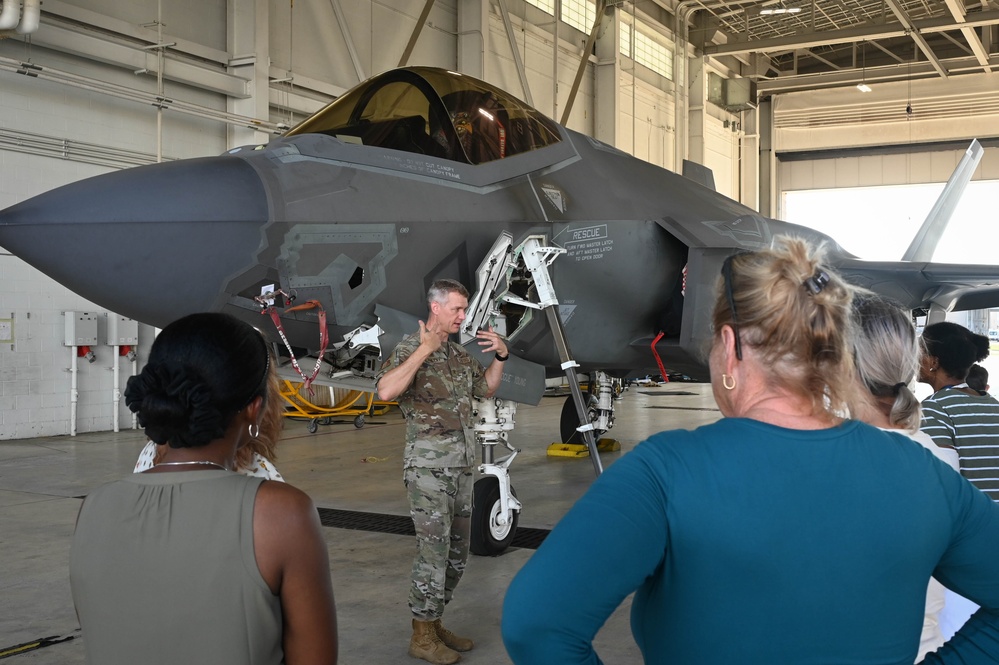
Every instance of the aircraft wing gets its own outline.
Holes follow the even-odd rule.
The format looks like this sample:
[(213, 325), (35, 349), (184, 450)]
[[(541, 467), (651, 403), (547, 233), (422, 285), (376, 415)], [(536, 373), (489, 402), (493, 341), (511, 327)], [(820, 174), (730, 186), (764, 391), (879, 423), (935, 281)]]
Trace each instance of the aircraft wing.
[(850, 282), (894, 299), (907, 308), (928, 308), (945, 312), (994, 307), (999, 306), (999, 266), (992, 265), (959, 264), (901, 261), (897, 262), (845, 259), (835, 263), (835, 267)]

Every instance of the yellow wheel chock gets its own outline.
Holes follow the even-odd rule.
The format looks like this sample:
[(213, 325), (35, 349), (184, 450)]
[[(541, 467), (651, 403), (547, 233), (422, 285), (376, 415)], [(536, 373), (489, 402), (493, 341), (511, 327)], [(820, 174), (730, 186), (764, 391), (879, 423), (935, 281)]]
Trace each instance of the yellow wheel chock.
[[(554, 442), (547, 447), (547, 455), (554, 457), (563, 457), (578, 458), (589, 457), (589, 450), (585, 444), (573, 444)], [(619, 451), (621, 447), (617, 440), (609, 438), (602, 438), (597, 441), (597, 448), (599, 452), (610, 452)]]
[(554, 442), (547, 447), (547, 456), (566, 457), (589, 457), (589, 451), (585, 444), (573, 444)]

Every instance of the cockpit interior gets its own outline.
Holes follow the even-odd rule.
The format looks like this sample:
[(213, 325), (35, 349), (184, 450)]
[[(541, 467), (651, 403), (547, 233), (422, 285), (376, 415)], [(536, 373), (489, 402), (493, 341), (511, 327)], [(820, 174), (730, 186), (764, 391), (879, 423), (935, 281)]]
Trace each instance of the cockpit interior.
[(471, 164), (482, 164), (544, 147), (562, 141), (557, 125), (539, 112), (497, 88), (474, 78), (439, 68), (411, 67), (376, 76), (332, 102), (323, 109), (287, 132), (286, 136), (310, 133), (323, 133), (347, 142), (396, 150)]

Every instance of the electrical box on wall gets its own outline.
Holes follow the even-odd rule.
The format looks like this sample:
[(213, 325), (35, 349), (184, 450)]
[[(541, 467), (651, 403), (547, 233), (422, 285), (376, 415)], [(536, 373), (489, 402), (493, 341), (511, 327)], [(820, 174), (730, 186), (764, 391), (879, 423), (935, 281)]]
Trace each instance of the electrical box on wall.
[(0, 318), (0, 344), (14, 344), (14, 321), (13, 314), (11, 314), (11, 318)]
[(747, 78), (724, 78), (713, 72), (708, 72), (707, 97), (708, 101), (730, 112), (735, 112), (749, 110), (757, 107), (757, 86), (755, 80)]
[(133, 320), (110, 312), (107, 316), (107, 337), (106, 344), (110, 346), (130, 346), (138, 344), (138, 322)]
[(725, 79), (714, 72), (708, 72), (707, 87), (707, 100), (712, 103), (718, 106), (724, 106), (724, 85)]
[(98, 324), (96, 315), (92, 313), (67, 311), (65, 315), (65, 337), (64, 346), (91, 346), (97, 344), (98, 332)]
[(726, 105), (729, 110), (747, 110), (756, 108), (758, 104), (757, 99), (757, 85), (755, 80), (747, 78), (732, 78), (725, 81), (725, 101)]

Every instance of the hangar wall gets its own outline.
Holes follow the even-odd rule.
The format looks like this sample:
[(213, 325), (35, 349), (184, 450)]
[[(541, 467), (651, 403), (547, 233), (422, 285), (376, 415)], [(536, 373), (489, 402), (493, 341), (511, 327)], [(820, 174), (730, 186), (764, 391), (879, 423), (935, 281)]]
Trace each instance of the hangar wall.
[[(964, 149), (929, 151), (924, 150), (910, 154), (873, 154), (785, 161), (780, 164), (779, 175), (782, 191), (910, 184), (939, 183), (946, 182), (964, 154)], [(986, 149), (972, 179), (977, 180), (999, 180), (999, 149)]]
[[(92, 92), (73, 90), (57, 84), (16, 76), (4, 76), (0, 88), (0, 206), (6, 207), (58, 186), (112, 170), (111, 164), (119, 166), (156, 161), (155, 112), (128, 102)], [(64, 311), (84, 311), (103, 317), (109, 312), (85, 300), (18, 259), (0, 249), (0, 318), (13, 318), (14, 345), (0, 344), (0, 439), (68, 434), (70, 430), (70, 349), (64, 346)], [(114, 391), (112, 365), (120, 363), (119, 391), (123, 389), (132, 365), (123, 358), (113, 358), (111, 347), (97, 347), (95, 363), (79, 362), (76, 431), (105, 431), (113, 429)], [(169, 157), (194, 156), (224, 150), (225, 129), (195, 118), (175, 118), (164, 124), (164, 153)], [(121, 70), (93, 64), (89, 75), (115, 78)], [(144, 357), (152, 338), (152, 328), (140, 327), (140, 354)], [(120, 401), (117, 414), (122, 427), (131, 427), (131, 414)], [(55, 54), (45, 60), (68, 68), (77, 64)]]
[(618, 80), (618, 104), (621, 112), (617, 130), (617, 138), (616, 147), (644, 160), (671, 169), (675, 147), (675, 132), (676, 124), (671, 101), (665, 99), (663, 91), (623, 70)]
[[(6, 207), (59, 186), (116, 169), (155, 162), (158, 148), (156, 109), (97, 91), (5, 72), (0, 74), (0, 207)], [(65, 310), (93, 313), (103, 323), (108, 313), (0, 248), (0, 318), (13, 318), (14, 345), (0, 343), (0, 440), (66, 434), (71, 431), (71, 349), (64, 346)], [(114, 418), (113, 364), (119, 364), (119, 391), (123, 390), (132, 365), (125, 357), (113, 358), (111, 346), (97, 346), (94, 363), (79, 359), (76, 429), (80, 432), (112, 430)], [(0, 40), (0, 56), (34, 63), (114, 85), (155, 92), (157, 78), (14, 39)], [(163, 116), (160, 149), (165, 160), (213, 154), (226, 150), (226, 127), (207, 119), (167, 112)], [(225, 35), (225, 2), (198, 3), (199, 20), (181, 21), (182, 10), (194, 15), (195, 7), (164, 3), (164, 20), (184, 38), (212, 40), (212, 34)], [(156, 19), (156, 3), (126, 4), (94, 0), (74, 4), (140, 24)], [(225, 100), (219, 95), (165, 81), (163, 93), (214, 108), (225, 108)], [(153, 328), (140, 325), (139, 360), (144, 359), (153, 338)], [(121, 427), (131, 427), (131, 414), (120, 400), (117, 413)]]
[(999, 90), (995, 74), (974, 74), (961, 76), (959, 86), (939, 78), (874, 84), (870, 93), (862, 93), (852, 88), (784, 94), (773, 98), (775, 149), (779, 152), (809, 151), (894, 144), (915, 146), (956, 139), (988, 138), (999, 135)]
[[(779, 95), (773, 99), (773, 144), (778, 157), (776, 188), (779, 192), (814, 189), (946, 182), (963, 154), (972, 139), (995, 139), (999, 134), (999, 92), (994, 73), (962, 76), (958, 87), (939, 78), (875, 84), (871, 93), (862, 93), (851, 88)], [(986, 140), (983, 156), (972, 180), (999, 180), (999, 147)]]
[[(574, 80), (579, 59), (579, 50), (587, 37), (563, 24), (561, 31), (569, 33), (580, 44), (567, 43), (560, 37), (558, 51), (557, 82), (553, 83), (555, 78), (554, 51), (551, 34), (511, 11), (511, 22), (514, 28), (520, 58), (523, 63), (532, 101), (535, 108), (559, 121), (565, 105), (565, 99)], [(527, 97), (517, 72), (513, 52), (500, 16), (490, 16), (488, 41), (489, 51), (485, 59), (485, 79), (523, 100)], [(593, 105), (594, 83), (591, 75), (583, 78), (567, 124), (572, 129), (593, 135), (594, 112)], [(524, 15), (538, 17), (538, 11), (532, 7), (524, 7)], [(559, 104), (555, 104), (555, 88), (557, 84)]]

